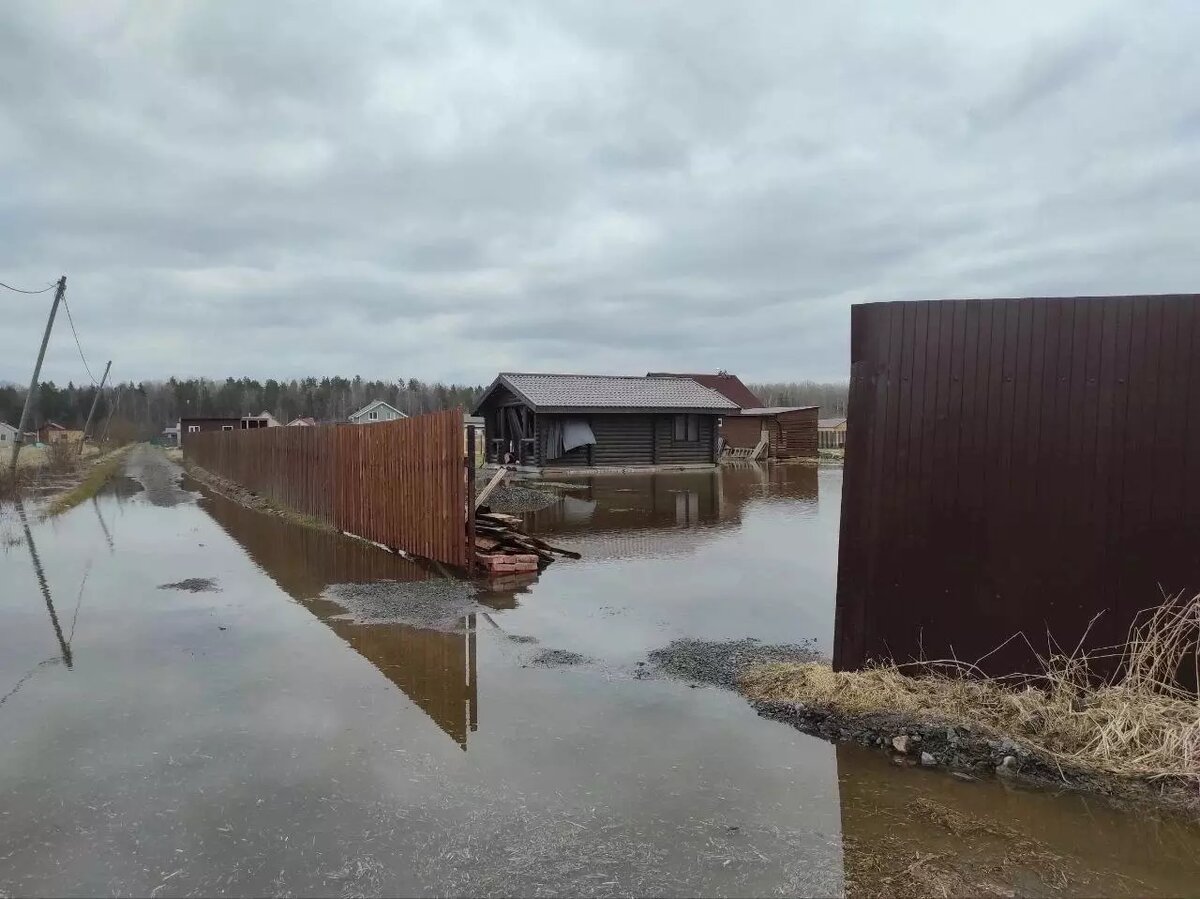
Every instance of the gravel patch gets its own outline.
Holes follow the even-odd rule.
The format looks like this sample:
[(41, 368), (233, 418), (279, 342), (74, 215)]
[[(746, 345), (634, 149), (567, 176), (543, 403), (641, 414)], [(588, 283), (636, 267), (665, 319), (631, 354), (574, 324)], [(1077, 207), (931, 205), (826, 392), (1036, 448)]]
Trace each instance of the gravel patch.
[(207, 592), (220, 592), (221, 587), (217, 586), (217, 581), (212, 578), (190, 578), (181, 581), (159, 585), (158, 589), (162, 589), (179, 590), (194, 593)]
[(466, 582), (440, 578), (432, 578), (424, 581), (408, 582), (384, 581), (335, 585), (325, 591), (322, 597), (336, 603), (347, 611), (342, 617), (358, 624), (402, 624), (424, 629), (443, 630), (459, 630), (463, 617), (471, 613), (491, 611), (476, 600), (477, 588)]
[(764, 644), (753, 637), (734, 641), (714, 642), (686, 638), (673, 641), (667, 646), (649, 653), (648, 659), (661, 672), (674, 678), (734, 689), (742, 672), (756, 665), (772, 662), (812, 662), (820, 657), (813, 640), (802, 644)]
[[(493, 511), (512, 514), (546, 508), (557, 502), (558, 496), (551, 492), (513, 484), (506, 484), (496, 488), (488, 497), (485, 505)], [(486, 486), (486, 482), (479, 483), (479, 490)]]
[(548, 649), (540, 652), (530, 660), (531, 664), (543, 667), (554, 667), (571, 666), (589, 663), (595, 660), (575, 652), (555, 649)]

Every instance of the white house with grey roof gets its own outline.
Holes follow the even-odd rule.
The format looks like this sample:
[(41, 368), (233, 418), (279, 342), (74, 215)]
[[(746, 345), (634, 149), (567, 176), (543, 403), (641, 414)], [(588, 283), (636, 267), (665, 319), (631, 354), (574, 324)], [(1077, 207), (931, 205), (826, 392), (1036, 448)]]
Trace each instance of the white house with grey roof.
[(0, 445), (6, 448), (10, 448), (15, 441), (18, 430), (14, 427), (6, 422), (0, 420)]
[(501, 373), (484, 392), (472, 413), (484, 419), (487, 460), (494, 464), (514, 464), (531, 469), (616, 469), (656, 467), (676, 468), (709, 467), (717, 463), (720, 417), (737, 411), (739, 406), (716, 391), (683, 376), (631, 376)]

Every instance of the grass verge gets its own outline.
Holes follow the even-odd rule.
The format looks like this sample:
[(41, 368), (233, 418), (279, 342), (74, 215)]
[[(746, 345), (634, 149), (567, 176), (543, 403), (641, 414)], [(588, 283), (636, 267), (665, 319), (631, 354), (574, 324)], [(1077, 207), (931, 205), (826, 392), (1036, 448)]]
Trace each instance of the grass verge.
[[(971, 666), (957, 663), (925, 663), (912, 674), (895, 665), (882, 665), (858, 671), (836, 672), (824, 663), (768, 664), (747, 671), (739, 688), (755, 702), (795, 704), (852, 720), (886, 715), (920, 722), (958, 725), (1017, 741), (1049, 765), (1116, 778), (1171, 784), (1200, 796), (1200, 698), (1178, 684), (1200, 674), (1200, 595), (1187, 600), (1179, 595), (1138, 616), (1123, 647), (1090, 656), (1079, 652), (1042, 659), (1042, 673), (1010, 678), (986, 678)], [(1114, 654), (1120, 659), (1114, 676), (1099, 678), (1093, 663)]]
[(95, 462), (77, 485), (52, 499), (43, 512), (43, 520), (63, 514), (84, 501), (96, 495), (117, 471), (131, 447), (125, 447), (111, 453)]

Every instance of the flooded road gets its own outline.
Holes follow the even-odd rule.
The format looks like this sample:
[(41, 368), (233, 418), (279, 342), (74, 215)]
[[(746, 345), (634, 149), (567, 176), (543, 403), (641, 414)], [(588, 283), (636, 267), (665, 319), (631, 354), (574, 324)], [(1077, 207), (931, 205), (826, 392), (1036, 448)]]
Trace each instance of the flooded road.
[(589, 479), (525, 521), (530, 528), (584, 554), (584, 560), (557, 562), (541, 575), (480, 591), (348, 539), (301, 528), (201, 492), (154, 450), (138, 448), (112, 490), (48, 524), (6, 508), (0, 524), (0, 893), (70, 895), (384, 895), (389, 894), (774, 895), (870, 892), (893, 871), (946, 851), (984, 821), (1031, 832), (1037, 847), (1012, 860), (1013, 840), (971, 839), (980, 869), (1007, 860), (995, 879), (1034, 894), (1180, 894), (1200, 884), (1200, 837), (1192, 827), (1111, 811), (1098, 802), (959, 782), (941, 773), (895, 769), (882, 756), (833, 746), (761, 718), (733, 692), (647, 675), (646, 654), (678, 637), (831, 643), (841, 471), (798, 467)]

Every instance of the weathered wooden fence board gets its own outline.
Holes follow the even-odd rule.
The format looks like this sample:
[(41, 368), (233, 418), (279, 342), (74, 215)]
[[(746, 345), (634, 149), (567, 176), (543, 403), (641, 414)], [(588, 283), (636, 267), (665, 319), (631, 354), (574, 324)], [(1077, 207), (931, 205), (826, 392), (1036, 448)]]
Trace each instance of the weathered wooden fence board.
[(460, 567), (468, 567), (467, 532), (467, 471), (464, 463), (462, 411), (452, 410), (406, 419), (363, 425), (280, 428), (188, 434), (184, 443), (185, 458), (203, 468), (264, 496), (277, 505), (326, 521), (345, 531), (409, 553)]
[[(1070, 651), (1099, 612), (1086, 642), (1095, 648), (1121, 642), (1136, 612), (1158, 603), (1161, 593), (1200, 589), (1200, 352), (1200, 296), (1177, 296), (944, 301), (860, 305), (852, 308), (852, 369), (839, 562), (834, 664), (854, 668), (872, 658), (976, 660), (1020, 630), (1045, 655), (1049, 634)], [(1032, 669), (1033, 652), (1016, 640), (984, 663), (993, 674)]]

